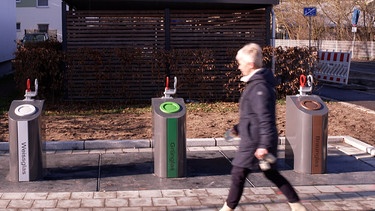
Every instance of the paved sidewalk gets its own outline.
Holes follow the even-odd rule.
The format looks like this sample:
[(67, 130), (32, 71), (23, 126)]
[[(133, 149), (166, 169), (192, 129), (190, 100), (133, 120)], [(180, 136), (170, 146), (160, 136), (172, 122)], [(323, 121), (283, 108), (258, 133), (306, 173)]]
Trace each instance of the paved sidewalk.
[[(49, 178), (43, 181), (12, 183), (5, 180), (7, 169), (6, 162), (10, 153), (0, 150), (0, 210), (148, 210), (173, 210), (177, 211), (190, 210), (219, 210), (228, 194), (230, 162), (223, 158), (221, 153), (231, 158), (236, 150), (235, 141), (232, 146), (218, 145), (222, 142), (218, 139), (214, 141), (214, 146), (206, 145), (212, 143), (212, 139), (207, 139), (204, 147), (198, 145), (206, 140), (189, 140), (189, 146), (187, 150), (189, 165), (200, 166), (195, 168), (189, 168), (190, 174), (185, 178), (171, 178), (167, 179), (159, 178), (152, 174), (152, 148), (148, 147), (140, 148), (118, 148), (77, 150), (69, 149), (48, 151), (47, 157), (48, 167), (60, 165), (60, 169), (54, 169)], [(355, 147), (350, 137), (330, 137), (328, 145), (329, 152), (327, 173), (316, 175), (307, 175), (297, 173), (283, 165), (283, 139), (280, 140), (279, 148), (281, 173), (291, 181), (300, 195), (303, 204), (310, 210), (375, 210), (375, 167), (374, 158), (370, 156), (359, 147)], [(255, 186), (247, 185), (238, 210), (290, 210), (285, 198), (273, 185), (266, 182), (259, 173), (254, 173), (249, 178)], [(100, 180), (96, 177), (97, 170), (90, 163), (98, 162), (97, 157), (101, 155), (102, 165)], [(100, 184), (96, 191), (93, 184)], [(98, 140), (98, 145), (103, 144)]]
[[(120, 210), (173, 210), (177, 211), (188, 210), (218, 210), (224, 202), (228, 192), (227, 188), (204, 188), (202, 189), (145, 190), (133, 191), (86, 192), (44, 192), (22, 193), (18, 192), (10, 193), (0, 193), (0, 210), (62, 210)], [(301, 198), (304, 205), (310, 210), (375, 210), (375, 185), (329, 185), (325, 186), (297, 186), (295, 187)], [(275, 187), (258, 187), (256, 188), (245, 188), (244, 194), (241, 200), (240, 205), (236, 210), (289, 210), (289, 207), (285, 200), (285, 198)]]

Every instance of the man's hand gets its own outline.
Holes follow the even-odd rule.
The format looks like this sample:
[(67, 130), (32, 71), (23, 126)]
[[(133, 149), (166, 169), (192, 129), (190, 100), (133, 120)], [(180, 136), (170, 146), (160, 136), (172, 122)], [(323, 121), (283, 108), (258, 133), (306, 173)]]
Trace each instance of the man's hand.
[(254, 154), (256, 158), (260, 160), (263, 159), (266, 154), (268, 154), (268, 150), (264, 148), (258, 148)]

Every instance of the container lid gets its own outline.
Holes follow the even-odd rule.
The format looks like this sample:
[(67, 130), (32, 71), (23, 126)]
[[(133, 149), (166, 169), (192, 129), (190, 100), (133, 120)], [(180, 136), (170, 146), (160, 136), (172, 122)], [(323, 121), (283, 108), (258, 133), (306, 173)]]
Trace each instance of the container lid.
[(24, 104), (17, 106), (14, 111), (16, 115), (21, 116), (26, 116), (34, 114), (36, 111), (36, 107), (30, 104)]
[(165, 113), (175, 113), (179, 111), (180, 111), (180, 105), (174, 102), (165, 102), (160, 105), (160, 110)]
[(321, 103), (318, 102), (313, 100), (304, 100), (302, 101), (301, 102), (301, 106), (306, 109), (309, 110), (317, 110), (321, 109), (322, 106)]

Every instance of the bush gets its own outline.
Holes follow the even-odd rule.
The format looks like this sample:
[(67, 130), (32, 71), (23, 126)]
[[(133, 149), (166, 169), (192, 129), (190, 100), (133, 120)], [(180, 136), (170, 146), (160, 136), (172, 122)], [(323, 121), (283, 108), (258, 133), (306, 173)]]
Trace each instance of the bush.
[(264, 62), (266, 67), (271, 68), (272, 66), (272, 55), (274, 52), (275, 60), (275, 70), (274, 74), (277, 81), (277, 87), (276, 85), (277, 94), (279, 99), (284, 98), (288, 95), (294, 95), (298, 93), (299, 85), (299, 79), (302, 74), (306, 75), (311, 74), (316, 63), (317, 57), (311, 53), (307, 47), (288, 47), (284, 48), (280, 47), (274, 48), (270, 47), (266, 47), (263, 49), (264, 57)]
[[(227, 49), (226, 55), (222, 55), (221, 60), (215, 60), (215, 53), (210, 49), (185, 49), (166, 51), (157, 51), (145, 54), (139, 49), (108, 49), (104, 51), (87, 48), (80, 49), (76, 52), (65, 55), (61, 49), (61, 43), (55, 42), (45, 42), (41, 43), (32, 43), (19, 47), (14, 61), (15, 73), (15, 79), (18, 89), (23, 92), (26, 88), (26, 81), (28, 77), (33, 81), (36, 77), (39, 82), (39, 97), (54, 102), (61, 99), (63, 95), (63, 81), (67, 81), (66, 86), (70, 87), (70, 81), (76, 72), (81, 78), (80, 70), (86, 73), (82, 79), (85, 83), (85, 89), (80, 91), (80, 99), (84, 100), (88, 98), (88, 93), (92, 94), (91, 98), (99, 100), (108, 99), (114, 99), (119, 96), (126, 96), (126, 98), (136, 97), (140, 94), (129, 87), (132, 83), (143, 84), (145, 80), (151, 86), (156, 86), (157, 81), (164, 80), (165, 70), (169, 68), (171, 73), (179, 77), (179, 96), (204, 102), (221, 101), (237, 101), (245, 85), (239, 81), (240, 75), (235, 59), (235, 55), (238, 49)], [(264, 47), (263, 50), (265, 67), (272, 68), (272, 58), (274, 57), (275, 66), (274, 73), (277, 80), (277, 93), (278, 99), (283, 99), (287, 95), (294, 95), (298, 93), (299, 85), (299, 78), (301, 74), (307, 75), (312, 72), (313, 67), (317, 60), (307, 47), (278, 48)], [(151, 73), (146, 76), (141, 74), (140, 68), (151, 68)], [(108, 88), (114, 87), (118, 89), (102, 93), (101, 89), (106, 86)], [(113, 83), (120, 80), (120, 85)], [(65, 71), (64, 63), (68, 64)], [(145, 59), (145, 55), (151, 57)], [(147, 100), (151, 97), (146, 96)]]
[(26, 88), (26, 83), (27, 79), (31, 79), (32, 89), (33, 89), (34, 80), (37, 79), (39, 85), (38, 96), (41, 98), (48, 99), (54, 101), (60, 98), (62, 93), (64, 62), (64, 57), (62, 51), (62, 47), (61, 43), (54, 41), (46, 41), (48, 42), (32, 43), (27, 43), (23, 46), (19, 46), (15, 55), (15, 59), (13, 63), (15, 70), (15, 79), (17, 87), (20, 91), (24, 91)]

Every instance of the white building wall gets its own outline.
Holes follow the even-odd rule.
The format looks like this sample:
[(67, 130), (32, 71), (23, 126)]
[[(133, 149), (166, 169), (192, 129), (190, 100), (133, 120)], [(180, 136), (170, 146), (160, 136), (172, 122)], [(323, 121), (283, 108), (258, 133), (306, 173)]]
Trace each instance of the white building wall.
[(14, 57), (14, 55), (16, 48), (16, 6), (14, 0), (0, 0), (0, 25), (1, 29), (0, 42), (0, 76), (11, 72), (11, 61)]
[(16, 9), (15, 1), (13, 0), (0, 0), (0, 24), (1, 28), (0, 43), (0, 63), (6, 61), (10, 60), (14, 58), (14, 54), (16, 47), (16, 42), (15, 44), (16, 36)]
[(57, 38), (60, 42), (62, 39), (62, 23), (61, 0), (49, 0), (48, 7), (17, 7), (17, 23), (21, 23), (21, 27), (17, 34), (17, 39), (22, 39), (24, 35), (25, 29), (38, 29), (38, 24), (49, 24), (49, 30), (57, 30)]

